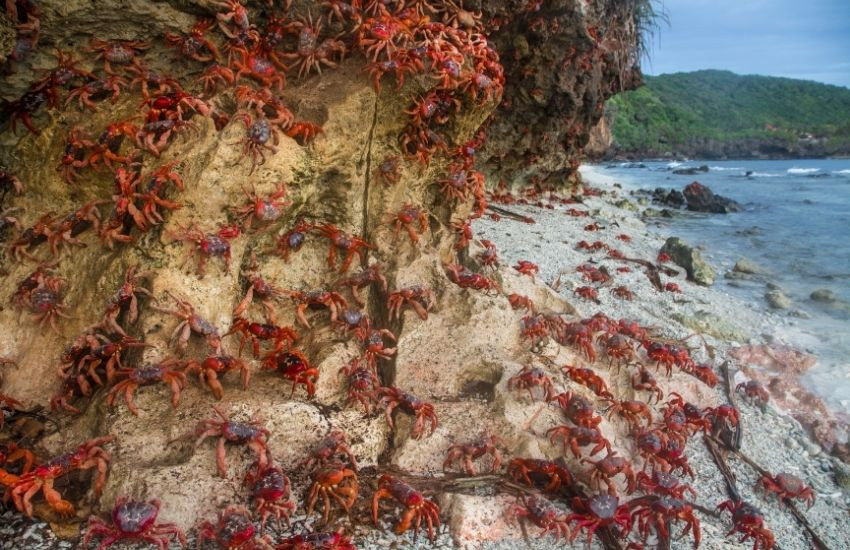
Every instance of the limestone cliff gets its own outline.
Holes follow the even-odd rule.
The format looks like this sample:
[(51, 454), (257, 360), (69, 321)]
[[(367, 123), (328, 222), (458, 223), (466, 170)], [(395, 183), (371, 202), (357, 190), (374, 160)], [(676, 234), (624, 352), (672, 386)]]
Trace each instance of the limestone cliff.
[[(509, 447), (519, 450), (537, 446), (520, 428), (527, 411), (504, 401), (505, 380), (526, 354), (517, 330), (520, 315), (509, 307), (506, 294), (519, 291), (553, 312), (570, 312), (568, 304), (547, 289), (500, 269), (491, 276), (502, 291), (489, 296), (454, 285), (446, 264), (477, 265), (464, 247), (463, 222), (484, 212), (484, 180), (561, 185), (571, 173), (608, 94), (631, 82), (634, 27), (614, 1), (492, 2), (463, 9), (452, 2), (413, 2), (408, 10), (392, 2), (367, 2), (372, 13), (357, 13), (345, 2), (248, 2), (244, 21), (237, 2), (183, 1), (16, 1), (11, 2), (2, 27), (4, 123), (0, 132), (0, 163), (5, 172), (2, 202), (5, 254), (0, 290), (0, 354), (15, 362), (4, 365), (2, 392), (22, 402), (16, 409), (53, 408), (40, 436), (29, 437), (41, 457), (52, 457), (95, 437), (111, 434), (109, 472), (101, 499), (84, 482), (57, 485), (83, 520), (89, 511), (108, 511), (118, 496), (162, 499), (161, 518), (187, 529), (229, 504), (250, 500), (242, 478), (255, 457), (247, 448), (228, 444), (226, 476), (216, 476), (215, 442), (194, 446), (190, 433), (219, 400), (194, 372), (170, 385), (129, 370), (146, 365), (187, 365), (218, 353), (240, 354), (239, 334), (216, 339), (238, 323), (234, 312), (250, 288), (256, 297), (243, 315), (251, 321), (295, 326), (298, 349), (318, 371), (314, 396), (305, 392), (303, 376), (263, 371), (248, 342), (241, 357), (253, 374), (246, 388), (235, 373), (222, 375), (222, 410), (240, 421), (262, 416), (273, 460), (287, 471), (300, 492), (312, 481), (301, 465), (312, 447), (333, 430), (344, 430), (361, 467), (427, 474), (437, 469), (447, 443), (481, 429), (499, 427)], [(392, 431), (382, 414), (367, 414), (347, 401), (349, 382), (343, 370), (366, 351), (377, 363), (375, 383), (401, 388), (435, 404), (440, 427), (432, 437), (420, 440), (403, 414)], [(343, 314), (358, 302), (338, 281), (379, 263), (389, 284), (362, 282), (368, 328)], [(418, 286), (430, 289), (435, 304), (425, 320), (407, 304), (396, 319), (388, 316), (387, 293)], [(347, 306), (304, 303), (310, 328), (297, 324), (298, 293), (321, 289), (342, 293)], [(103, 343), (122, 341), (116, 325), (141, 344), (120, 352), (114, 381), (106, 382)], [(138, 321), (117, 293), (131, 268), (138, 274)], [(124, 378), (134, 384), (137, 414), (131, 414), (123, 389), (108, 390)], [(353, 240), (367, 243), (348, 271), (339, 267)], [(283, 187), (277, 198), (282, 214), (252, 204)], [(176, 296), (205, 321), (162, 311), (180, 309)], [(36, 513), (57, 521), (57, 514), (36, 497)], [(322, 235), (323, 223), (340, 229), (336, 243)], [(29, 416), (11, 424), (19, 438)], [(306, 222), (303, 247), (292, 235)], [(199, 257), (211, 256), (202, 275), (196, 267)], [(281, 291), (260, 291), (259, 278)], [(135, 41), (117, 46), (91, 39)], [(261, 342), (266, 358), (280, 352)], [(267, 298), (274, 316), (259, 303)], [(104, 72), (105, 58), (116, 78)], [(329, 261), (329, 246), (340, 258)]]

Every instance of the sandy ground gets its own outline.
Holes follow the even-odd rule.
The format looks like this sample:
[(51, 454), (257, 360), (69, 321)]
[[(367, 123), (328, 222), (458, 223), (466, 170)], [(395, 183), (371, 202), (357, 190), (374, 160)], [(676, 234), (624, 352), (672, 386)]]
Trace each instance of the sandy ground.
[[(572, 302), (584, 318), (600, 311), (614, 319), (627, 318), (655, 328), (660, 336), (679, 339), (693, 333), (674, 319), (678, 317), (710, 314), (725, 320), (729, 332), (738, 334), (739, 342), (723, 341), (707, 336), (705, 341), (719, 350), (714, 364), (722, 363), (724, 349), (743, 343), (761, 343), (781, 321), (767, 312), (760, 312), (718, 290), (694, 285), (681, 278), (676, 280), (684, 292), (678, 294), (657, 292), (639, 267), (628, 273), (614, 273), (623, 264), (605, 258), (605, 254), (575, 250), (576, 242), (601, 240), (621, 250), (628, 257), (654, 259), (663, 241), (631, 211), (613, 206), (614, 199), (609, 195), (589, 199), (576, 207), (591, 212), (591, 217), (579, 218), (566, 215), (564, 205), (550, 209), (513, 205), (509, 209), (537, 220), (532, 226), (503, 217), (500, 221), (480, 220), (474, 226), (476, 237), (489, 239), (497, 245), (502, 263), (512, 265), (521, 259), (539, 264), (539, 280), (553, 286), (560, 277), (559, 291)], [(818, 499), (813, 507), (803, 513), (832, 550), (850, 548), (850, 495), (835, 483), (835, 470), (844, 467), (813, 444), (796, 421), (769, 405), (765, 410), (740, 402), (744, 434), (742, 450), (769, 471), (793, 473), (812, 486)], [(758, 475), (748, 466), (731, 455), (728, 460), (746, 500), (763, 510), (766, 524), (775, 533), (777, 546), (783, 550), (804, 550), (812, 547), (810, 540), (793, 516), (772, 498), (751, 491)], [(58, 541), (43, 524), (30, 522), (8, 511), (0, 516), (0, 550), (23, 548), (42, 549), (75, 548), (75, 544)], [(688, 457), (697, 477), (690, 482), (698, 492), (695, 502), (711, 510), (726, 498), (723, 480), (700, 438), (694, 438), (688, 446)], [(590, 259), (610, 268), (615, 280), (612, 286), (627, 285), (634, 293), (633, 301), (623, 301), (604, 289), (599, 291), (599, 304), (581, 300), (573, 295), (574, 288), (585, 285), (574, 268)], [(360, 548), (451, 548), (456, 547), (444, 528), (434, 544), (423, 538), (414, 543), (411, 536), (395, 537), (388, 528), (383, 533), (363, 526), (354, 534)], [(740, 543), (724, 536), (731, 526), (728, 514), (721, 518), (698, 512), (702, 527), (702, 548), (752, 548), (752, 542)], [(514, 540), (475, 546), (489, 549), (552, 548), (553, 540), (536, 538), (537, 531), (532, 528), (529, 542)], [(589, 169), (584, 170), (585, 179), (602, 190), (616, 190), (612, 182)], [(672, 548), (691, 548), (691, 538), (673, 542)], [(604, 228), (594, 232), (584, 231), (584, 226), (595, 221)], [(623, 233), (632, 237), (629, 243), (615, 240), (615, 236)], [(292, 519), (298, 524), (301, 516), (297, 513)], [(579, 538), (574, 546), (585, 547)], [(709, 358), (697, 354), (696, 358), (704, 361)]]

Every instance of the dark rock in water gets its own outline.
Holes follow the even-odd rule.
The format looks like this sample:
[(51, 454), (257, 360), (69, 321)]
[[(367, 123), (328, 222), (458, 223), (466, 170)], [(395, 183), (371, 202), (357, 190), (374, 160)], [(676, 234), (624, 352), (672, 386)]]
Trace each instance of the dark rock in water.
[(837, 301), (837, 297), (831, 290), (827, 289), (817, 289), (810, 294), (810, 299), (821, 302), (832, 303)]
[(790, 299), (779, 289), (767, 291), (764, 296), (771, 308), (778, 309), (789, 309), (792, 304)]
[(736, 212), (741, 210), (740, 204), (731, 199), (715, 194), (706, 186), (696, 181), (686, 186), (683, 192), (684, 196), (687, 201), (687, 209), (693, 211), (715, 213), (723, 213)]
[(709, 167), (706, 165), (702, 165), (698, 167), (693, 167), (673, 170), (673, 174), (680, 175), (695, 175), (699, 173), (704, 173), (709, 171)]
[(689, 245), (678, 237), (669, 237), (659, 252), (668, 254), (673, 262), (682, 267), (686, 270), (688, 278), (698, 284), (705, 286), (709, 286), (713, 284), (715, 280), (715, 272), (711, 266), (703, 259), (699, 251)]
[(761, 274), (765, 272), (765, 270), (750, 260), (746, 258), (740, 258), (736, 263), (732, 271), (747, 274)]
[(667, 189), (659, 187), (654, 190), (652, 194), (653, 202), (676, 208), (681, 208), (685, 206), (685, 198), (681, 191), (673, 189), (668, 191)]

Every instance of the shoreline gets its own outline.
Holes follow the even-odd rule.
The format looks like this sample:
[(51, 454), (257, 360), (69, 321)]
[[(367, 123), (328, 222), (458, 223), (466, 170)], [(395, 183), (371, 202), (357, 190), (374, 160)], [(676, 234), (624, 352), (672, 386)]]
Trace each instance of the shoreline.
[[(608, 289), (599, 288), (599, 305), (573, 296), (573, 289), (588, 284), (574, 268), (587, 260), (606, 266), (612, 274), (619, 263), (605, 257), (605, 253), (589, 253), (576, 250), (576, 241), (599, 239), (624, 252), (627, 257), (654, 259), (665, 239), (641, 220), (639, 214), (613, 205), (617, 198), (629, 198), (624, 192), (615, 198), (607, 193), (600, 197), (583, 198), (583, 205), (555, 206), (551, 209), (515, 204), (506, 207), (510, 210), (535, 219), (536, 224), (523, 227), (518, 222), (481, 220), (474, 226), (476, 237), (488, 239), (497, 245), (503, 264), (512, 265), (522, 259), (539, 264), (538, 280), (553, 286), (557, 279), (561, 283), (558, 292), (574, 306), (583, 319), (600, 312), (614, 319), (632, 319), (642, 325), (655, 327), (661, 339), (690, 341), (695, 358), (718, 365), (727, 360), (731, 362), (732, 387), (757, 375), (757, 370), (742, 367), (729, 353), (734, 349), (764, 343), (760, 327), (771, 326), (772, 314), (755, 310), (739, 299), (713, 287), (702, 287), (685, 281), (683, 272), (674, 280), (683, 289), (680, 295), (655, 291), (643, 273), (637, 270), (615, 275), (612, 285), (627, 285), (634, 294), (633, 301), (616, 300)], [(774, 474), (784, 471), (798, 476), (813, 487), (819, 502), (804, 514), (833, 548), (850, 548), (850, 525), (846, 520), (847, 508), (850, 504), (850, 468), (838, 458), (827, 454), (792, 415), (776, 406), (778, 400), (773, 396), (764, 410), (739, 397), (738, 406), (744, 428), (743, 450)], [(810, 548), (810, 544), (795, 519), (761, 494), (753, 493), (752, 488), (758, 477), (741, 461), (729, 460), (746, 500), (760, 508), (765, 515), (765, 522), (774, 532), (779, 546), (784, 549)], [(724, 493), (723, 480), (702, 443), (696, 441), (687, 447), (687, 455), (698, 477), (691, 483), (697, 490), (697, 502), (717, 504)], [(728, 521), (701, 515), (704, 547), (750, 548), (751, 544), (738, 544), (723, 536), (728, 529)], [(601, 173), (592, 166), (584, 165), (581, 170), (585, 183), (607, 192), (616, 191), (616, 178)], [(693, 337), (696, 331), (681, 321), (702, 321), (716, 336), (703, 331), (700, 338)], [(590, 212), (589, 218), (566, 217), (565, 211), (572, 206)], [(713, 360), (695, 345), (701, 338), (714, 349)], [(594, 220), (605, 228), (596, 232), (583, 232), (582, 227)], [(714, 391), (717, 402), (727, 402), (721, 383)], [(614, 235), (626, 233), (632, 237), (630, 244), (614, 240)], [(689, 541), (673, 542), (674, 549), (690, 547)], [(801, 401), (796, 405), (809, 406), (809, 402)]]

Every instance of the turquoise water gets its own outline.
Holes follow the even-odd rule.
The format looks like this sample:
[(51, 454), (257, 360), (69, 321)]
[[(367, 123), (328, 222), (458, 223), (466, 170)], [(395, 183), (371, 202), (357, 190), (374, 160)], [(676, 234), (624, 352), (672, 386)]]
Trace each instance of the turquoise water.
[[(760, 308), (766, 307), (763, 297), (766, 280), (778, 284), (791, 299), (801, 316), (791, 317), (782, 331), (794, 343), (817, 354), (819, 362), (806, 378), (817, 391), (835, 405), (850, 410), (850, 160), (833, 160), (650, 162), (600, 166), (598, 172), (613, 177), (624, 185), (624, 191), (661, 187), (681, 190), (690, 182), (696, 180), (710, 187), (714, 192), (734, 199), (744, 207), (742, 212), (724, 215), (688, 213), (671, 220), (659, 220), (659, 234), (680, 236), (691, 244), (704, 247), (706, 256), (720, 274), (716, 286)], [(746, 257), (766, 269), (769, 274), (765, 280), (732, 283), (722, 277), (740, 257)], [(815, 289), (829, 289), (839, 298), (837, 303), (828, 305), (810, 300), (809, 295)], [(695, 175), (673, 175), (672, 169), (709, 165), (709, 172)]]

